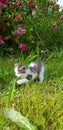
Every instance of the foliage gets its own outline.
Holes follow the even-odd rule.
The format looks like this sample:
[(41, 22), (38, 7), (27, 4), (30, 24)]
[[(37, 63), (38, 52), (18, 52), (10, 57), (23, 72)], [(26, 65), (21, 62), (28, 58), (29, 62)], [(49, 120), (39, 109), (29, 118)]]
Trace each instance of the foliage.
[[(52, 49), (57, 46), (57, 47), (62, 46), (63, 37), (62, 33), (63, 35), (63, 12), (60, 13), (59, 10), (59, 5), (54, 2), (46, 0), (40, 1), (42, 0), (37, 1), (37, 0), (32, 1), (26, 0), (20, 1), (22, 0), (17, 0), (7, 1), (3, 3), (2, 0), (1, 0), (0, 5), (1, 5), (0, 12), (0, 48), (1, 52), (16, 52), (17, 48), (19, 52), (19, 50), (26, 51), (28, 48), (28, 54), (31, 50), (35, 50), (37, 47), (37, 46), (41, 49), (47, 49), (47, 48), (51, 50)], [(26, 50), (22, 49), (23, 44), (26, 45)]]

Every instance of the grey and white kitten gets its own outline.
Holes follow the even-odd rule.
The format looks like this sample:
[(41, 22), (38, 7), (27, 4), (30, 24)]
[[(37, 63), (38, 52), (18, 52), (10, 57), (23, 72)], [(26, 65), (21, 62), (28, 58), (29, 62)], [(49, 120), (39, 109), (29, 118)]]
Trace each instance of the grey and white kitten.
[(18, 80), (17, 81), (18, 86), (19, 85), (32, 81), (30, 80), (34, 80), (38, 77), (40, 82), (43, 82), (44, 78), (44, 54), (43, 52), (42, 57), (40, 62), (32, 62), (28, 65), (18, 64), (20, 63), (16, 64), (15, 65), (14, 69), (15, 75), (16, 77), (20, 77), (22, 79)]

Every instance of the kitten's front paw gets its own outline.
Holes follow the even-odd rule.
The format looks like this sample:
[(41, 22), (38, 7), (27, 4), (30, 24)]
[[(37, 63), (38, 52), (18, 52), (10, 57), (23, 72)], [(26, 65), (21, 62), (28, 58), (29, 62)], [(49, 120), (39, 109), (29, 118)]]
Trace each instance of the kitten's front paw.
[(17, 85), (21, 85), (21, 81), (19, 79), (17, 82)]
[(17, 83), (19, 85), (29, 82), (29, 79), (28, 81), (25, 77), (24, 79), (18, 80)]

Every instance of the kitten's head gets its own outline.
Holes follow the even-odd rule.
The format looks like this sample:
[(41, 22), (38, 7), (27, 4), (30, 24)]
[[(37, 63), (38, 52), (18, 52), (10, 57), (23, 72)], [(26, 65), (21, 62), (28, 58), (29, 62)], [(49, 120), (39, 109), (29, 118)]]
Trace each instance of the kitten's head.
[(26, 67), (27, 69), (26, 65), (19, 64), (15, 64), (14, 70), (16, 77), (19, 77), (24, 78), (26, 73)]

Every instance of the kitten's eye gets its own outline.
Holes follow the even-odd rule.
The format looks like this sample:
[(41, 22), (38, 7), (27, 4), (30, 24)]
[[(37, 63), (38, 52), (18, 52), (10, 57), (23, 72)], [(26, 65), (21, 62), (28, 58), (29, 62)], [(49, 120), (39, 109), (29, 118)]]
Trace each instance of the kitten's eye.
[(22, 69), (25, 70), (26, 67), (24, 65)]

